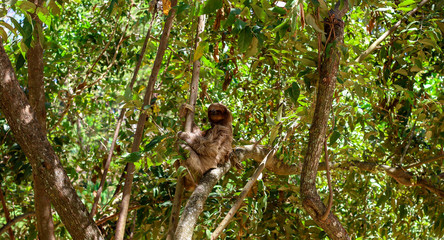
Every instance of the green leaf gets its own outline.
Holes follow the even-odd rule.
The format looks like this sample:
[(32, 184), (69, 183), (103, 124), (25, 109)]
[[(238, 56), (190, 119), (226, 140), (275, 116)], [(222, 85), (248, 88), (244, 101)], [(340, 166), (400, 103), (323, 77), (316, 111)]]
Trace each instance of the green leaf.
[(282, 29), (285, 30), (287, 30), (289, 26), (289, 21), (290, 21), (288, 18), (286, 19), (280, 24), (275, 28), (272, 30), (276, 32)]
[(293, 103), (297, 104), (298, 103), (298, 99), (300, 94), (300, 88), (297, 82), (293, 82), (291, 86), (285, 91), (286, 93), (290, 98), (293, 102)]
[(277, 125), (273, 126), (272, 130), (271, 128), (270, 139), (269, 144), (272, 145), (273, 145), (273, 144), (275, 140), (278, 135), (280, 126), (278, 123)]
[(7, 35), (3, 28), (0, 27), (0, 37), (6, 42), (8, 39)]
[(146, 146), (145, 144), (144, 152), (148, 152), (152, 150), (158, 143), (162, 142), (162, 140), (167, 136), (165, 135), (161, 136), (157, 136), (152, 139)]
[(25, 62), (25, 60), (23, 56), (24, 55), (20, 53), (18, 54), (17, 55), (15, 68), (16, 72), (20, 70), (23, 66)]
[(417, 3), (414, 1), (416, 0), (407, 0), (402, 2), (397, 6), (400, 7), (404, 7), (409, 5)]
[(246, 27), (240, 32), (238, 42), (239, 51), (244, 52), (247, 50), (250, 45), (252, 41), (253, 35), (249, 27)]
[(206, 1), (205, 1), (204, 5), (199, 14), (201, 15), (205, 14), (209, 14), (214, 12), (218, 9), (222, 8), (223, 4), (223, 1), (221, 0), (208, 0)]
[(27, 11), (33, 13), (35, 12), (36, 6), (35, 4), (29, 1), (22, 1), (17, 3), (20, 9), (24, 11)]
[(252, 6), (254, 13), (258, 18), (259, 19), (263, 22), (266, 22), (267, 20), (267, 15), (264, 9), (256, 5), (252, 5)]
[(397, 8), (398, 11), (409, 12), (415, 8), (417, 6), (415, 5), (411, 5), (413, 6), (405, 7), (401, 7)]
[(21, 26), (17, 21), (15, 18), (10, 18), (10, 19), (14, 26), (20, 33), (23, 38), (25, 35), (24, 29)]
[(125, 102), (127, 102), (131, 101), (132, 97), (132, 92), (131, 88), (127, 87), (125, 90), (124, 94), (124, 98)]
[(333, 145), (341, 135), (338, 131), (334, 131), (331, 136), (329, 140), (331, 146), (332, 145)]
[(308, 14), (306, 17), (306, 23), (313, 27), (317, 32), (323, 33), (325, 32), (321, 29), (322, 28), (318, 26), (315, 19), (312, 14)]
[(133, 153), (128, 153), (124, 154), (123, 159), (124, 162), (130, 162), (134, 163), (140, 160), (142, 156), (142, 153), (140, 152), (131, 152)]
[(60, 8), (57, 3), (53, 0), (51, 0), (48, 5), (49, 7), (49, 9), (53, 15), (59, 15), (61, 12)]
[[(224, 20), (223, 26), (225, 29), (230, 26), (234, 23), (235, 23), (236, 18), (235, 16), (240, 14), (241, 12), (242, 11), (238, 8), (235, 8), (231, 9), (230, 13), (225, 21)], [(239, 19), (238, 21), (240, 21)]]
[(254, 36), (249, 47), (247, 51), (245, 52), (244, 59), (247, 59), (252, 56), (256, 55), (256, 54), (258, 51), (257, 47), (258, 45), (258, 39), (255, 37)]
[(193, 61), (193, 62), (198, 60), (203, 56), (205, 51), (208, 46), (208, 43), (206, 42), (200, 42), (194, 54)]
[(51, 16), (47, 8), (44, 8), (38, 7), (36, 11), (38, 16), (40, 20), (48, 26), (52, 25), (51, 24)]
[(1, 25), (7, 28), (7, 29), (15, 34), (16, 34), (16, 30), (10, 25), (7, 23), (3, 21), (0, 21), (0, 25)]
[(234, 30), (237, 31), (235, 30), (239, 31), (243, 30), (245, 28), (246, 24), (244, 21), (238, 19), (234, 24)]
[(287, 13), (285, 9), (280, 7), (273, 7), (272, 12), (277, 13), (282, 15), (286, 15), (286, 13)]

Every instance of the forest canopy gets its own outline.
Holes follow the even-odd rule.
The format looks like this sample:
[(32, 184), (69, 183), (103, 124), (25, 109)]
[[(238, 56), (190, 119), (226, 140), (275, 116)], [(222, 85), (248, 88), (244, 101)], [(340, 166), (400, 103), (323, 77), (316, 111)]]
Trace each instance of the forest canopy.
[[(313, 0), (267, 1), (263, 0), (231, 1), (224, 0), (190, 1), (165, 0), (141, 1), (134, 0), (86, 1), (41, 0), (23, 1), (11, 0), (0, 3), (0, 202), (0, 238), (19, 239), (346, 239), (438, 239), (444, 236), (444, 0), (335, 1)], [(191, 172), (184, 162), (195, 155), (178, 136), (193, 129), (193, 121), (203, 132), (215, 126), (207, 113), (211, 103), (222, 103), (232, 114), (232, 150), (229, 160), (205, 173), (192, 191), (183, 190), (183, 177)]]

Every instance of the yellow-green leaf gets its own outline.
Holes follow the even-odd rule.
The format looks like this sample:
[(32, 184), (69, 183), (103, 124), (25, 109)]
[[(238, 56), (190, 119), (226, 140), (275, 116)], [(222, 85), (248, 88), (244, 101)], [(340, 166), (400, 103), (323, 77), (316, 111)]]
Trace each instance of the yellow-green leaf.
[(315, 20), (315, 19), (312, 14), (308, 14), (306, 17), (306, 23), (313, 27), (316, 31), (322, 33), (324, 32), (317, 24)]
[(205, 51), (205, 49), (207, 45), (205, 42), (201, 42), (197, 47), (195, 53), (194, 52), (193, 62), (199, 60), (203, 55)]
[(8, 40), (7, 35), (3, 28), (0, 27), (0, 35), (4, 42), (6, 42)]
[(36, 6), (34, 3), (27, 1), (23, 1), (18, 4), (19, 8), (23, 10), (23, 11), (27, 11), (33, 13), (35, 12)]
[(3, 21), (0, 21), (0, 25), (1, 25), (7, 28), (7, 29), (15, 34), (16, 34), (16, 29), (15, 29), (9, 24)]

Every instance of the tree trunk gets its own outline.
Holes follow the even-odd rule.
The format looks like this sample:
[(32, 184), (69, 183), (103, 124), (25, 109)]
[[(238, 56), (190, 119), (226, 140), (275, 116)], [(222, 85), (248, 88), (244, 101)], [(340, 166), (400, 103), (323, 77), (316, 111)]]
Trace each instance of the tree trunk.
[[(150, 105), (153, 90), (161, 65), (168, 43), (169, 36), (176, 11), (177, 0), (171, 0), (171, 8), (167, 19), (165, 23), (157, 53), (144, 97), (144, 101), (139, 118), (131, 152), (135, 152), (139, 151), (140, 144), (142, 140), (143, 132), (145, 123), (148, 116), (145, 112), (144, 107)], [(135, 168), (134, 163), (128, 163), (126, 167), (127, 174), (126, 172), (125, 184), (123, 190), (119, 216), (116, 227), (115, 240), (122, 240), (124, 237), (126, 222), (131, 195), (131, 191)]]
[[(304, 208), (318, 225), (333, 239), (349, 239), (348, 234), (334, 214), (330, 212), (326, 220), (322, 222), (321, 218), (327, 209), (321, 200), (316, 188), (316, 179), (318, 167), (322, 151), (322, 147), (326, 137), (326, 131), (332, 103), (336, 82), (336, 76), (338, 71), (340, 58), (339, 46), (343, 44), (344, 24), (341, 19), (345, 13), (344, 9), (339, 10), (339, 1), (334, 11), (331, 11), (329, 18), (324, 19), (324, 29), (326, 36), (326, 46), (332, 43), (332, 47), (327, 47), (324, 49), (331, 49), (323, 53), (323, 58), (319, 70), (320, 74), (318, 82), (316, 105), (313, 117), (313, 121), (309, 133), (309, 141), (307, 150), (307, 154), (304, 159), (301, 177), (301, 192), (302, 204)], [(344, 5), (347, 10), (349, 5), (346, 0)]]
[(26, 97), (19, 85), (12, 66), (1, 42), (0, 45), (0, 106), (5, 117), (17, 142), (21, 147), (31, 164), (36, 177), (40, 178), (44, 185), (46, 192), (50, 198), (51, 202), (58, 213), (63, 223), (71, 235), (73, 239), (103, 239), (100, 230), (89, 215), (87, 210), (72, 185), (63, 167), (49, 142)]
[[(169, 228), (168, 233), (167, 240), (171, 240), (175, 235), (179, 219), (181, 204), (182, 206), (182, 196), (184, 191), (184, 187), (183, 185), (184, 181), (184, 177), (178, 177), (173, 203), (170, 219)], [(197, 101), (199, 81), (199, 76), (201, 64), (199, 58), (193, 62), (193, 69), (191, 82), (190, 87), (190, 93), (189, 104), (194, 110)], [(203, 31), (205, 26), (205, 15), (198, 16), (198, 22), (196, 36), (195, 41), (194, 50), (196, 50), (201, 40), (200, 35)], [(185, 132), (191, 132), (195, 114), (194, 115), (194, 111), (188, 111), (186, 117), (184, 129)]]
[[(34, 41), (32, 42), (33, 46), (29, 48), (27, 52), (28, 72), (28, 80), (29, 102), (39, 122), (43, 132), (46, 134), (46, 113), (45, 102), (44, 75), (43, 50), (37, 29), (42, 29), (42, 23), (36, 14), (32, 14), (36, 29), (33, 34)], [(35, 170), (33, 168), (34, 190), (34, 194), (35, 210), (37, 218), (37, 226), (39, 239), (44, 240), (55, 240), (54, 231), (54, 227), (51, 210), (51, 204), (49, 198), (45, 192), (44, 184), (38, 176)], [(38, 6), (42, 6), (42, 0), (34, 0), (34, 3)]]

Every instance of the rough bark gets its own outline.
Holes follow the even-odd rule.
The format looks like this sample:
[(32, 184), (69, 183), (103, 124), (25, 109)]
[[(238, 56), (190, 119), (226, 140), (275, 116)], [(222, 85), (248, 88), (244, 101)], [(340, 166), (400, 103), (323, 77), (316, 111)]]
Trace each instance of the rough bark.
[[(28, 92), (29, 102), (40, 124), (42, 131), (46, 133), (46, 112), (45, 103), (44, 72), (43, 49), (39, 35), (36, 28), (33, 34), (34, 39), (31, 46), (28, 50), (26, 55), (28, 64)], [(44, 184), (43, 183), (37, 175), (36, 177), (37, 172), (33, 170), (34, 190), (34, 196), (35, 210), (37, 218), (37, 226), (39, 239), (44, 240), (55, 240), (54, 231), (54, 225), (51, 210), (51, 204), (49, 198), (45, 192)], [(36, 14), (31, 14), (34, 21), (34, 27), (42, 29), (42, 23)], [(42, 6), (42, 0), (34, 0), (34, 3), (38, 6)]]
[[(168, 233), (167, 240), (172, 240), (176, 232), (177, 227), (179, 219), (180, 212), (180, 208), (182, 204), (182, 200), (184, 189), (184, 178), (178, 178), (173, 203), (170, 219), (169, 228)], [(191, 82), (190, 87), (190, 91), (189, 106), (194, 110), (197, 100), (199, 80), (199, 76), (201, 64), (199, 58), (193, 62), (193, 69)], [(202, 15), (198, 17), (197, 29), (194, 49), (198, 49), (197, 48), (201, 40), (200, 35), (203, 32), (205, 24), (205, 16)], [(192, 125), (194, 121), (194, 111), (187, 111), (184, 132), (192, 132)]]
[[(326, 130), (332, 104), (333, 96), (336, 84), (336, 76), (339, 66), (340, 54), (338, 48), (339, 44), (343, 44), (344, 24), (341, 19), (345, 11), (339, 9), (339, 2), (336, 9), (330, 12), (330, 17), (324, 19), (324, 29), (327, 40), (325, 44), (336, 44), (323, 53), (323, 58), (319, 70), (320, 76), (318, 83), (316, 105), (309, 133), (309, 139), (307, 153), (304, 159), (301, 177), (301, 190), (302, 205), (307, 212), (320, 227), (333, 239), (350, 239), (348, 234), (332, 211), (325, 221), (321, 220), (322, 215), (324, 214), (327, 208), (323, 203), (316, 189), (316, 179), (318, 167), (322, 151), (322, 147), (326, 137)], [(345, 1), (344, 6), (348, 7), (348, 3)]]
[[(161, 65), (168, 43), (169, 36), (174, 18), (176, 14), (176, 10), (177, 0), (173, 0), (171, 3), (171, 9), (165, 23), (157, 53), (144, 97), (144, 101), (139, 118), (132, 146), (131, 152), (135, 152), (139, 151), (140, 144), (142, 139), (144, 127), (147, 117), (144, 107), (150, 104), (154, 87)], [(122, 195), (123, 195), (120, 207), (119, 219), (117, 221), (115, 237), (116, 240), (123, 240), (125, 229), (131, 195), (131, 191), (134, 175), (135, 167), (134, 163), (128, 163), (125, 170), (127, 171)]]
[(188, 240), (192, 239), (193, 234), (199, 215), (202, 213), (205, 202), (214, 186), (217, 182), (232, 166), (229, 160), (224, 166), (213, 169), (209, 171), (205, 174), (192, 194), (189, 199), (184, 209), (176, 230), (175, 236), (174, 240)]
[(50, 200), (65, 226), (73, 239), (103, 239), (99, 230), (93, 220), (89, 217), (88, 212), (72, 185), (58, 157), (51, 146), (26, 97), (19, 85), (12, 66), (2, 44), (0, 42), (0, 106), (5, 117), (17, 142), (21, 147), (31, 164), (36, 176), (42, 180)]

